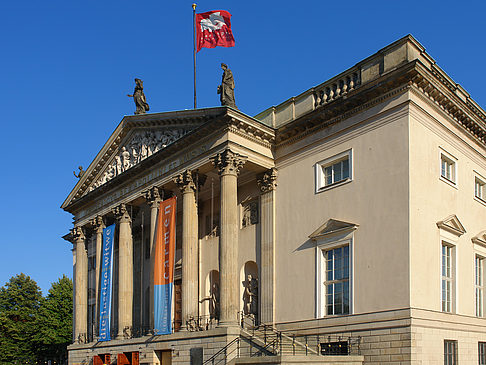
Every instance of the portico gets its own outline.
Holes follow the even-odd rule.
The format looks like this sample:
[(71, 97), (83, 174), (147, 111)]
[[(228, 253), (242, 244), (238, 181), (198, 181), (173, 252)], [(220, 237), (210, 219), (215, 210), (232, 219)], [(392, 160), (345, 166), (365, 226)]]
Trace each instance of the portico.
[[(133, 144), (130, 138), (139, 133), (139, 126), (151, 125), (157, 131), (160, 125), (167, 126), (165, 131), (201, 124), (200, 119), (207, 119), (201, 128), (214, 131), (202, 140), (189, 132), (181, 140), (177, 140), (92, 190), (89, 186), (96, 180), (92, 172), (96, 171), (98, 176), (106, 176), (102, 166), (93, 163), (63, 206), (75, 212), (75, 226), (67, 238), (73, 242), (75, 259), (74, 275), (76, 286), (74, 342), (80, 344), (96, 341), (98, 335), (97, 312), (99, 305), (100, 254), (103, 228), (109, 223), (116, 223), (114, 266), (114, 302), (112, 314), (113, 337), (120, 340), (152, 333), (154, 320), (153, 297), (153, 260), (158, 202), (174, 194), (178, 199), (178, 213), (177, 224), (174, 329), (184, 331), (218, 327), (238, 327), (239, 314), (242, 309), (239, 251), (242, 223), (241, 201), (248, 198), (248, 190), (258, 202), (260, 191), (257, 183), (268, 168), (273, 168), (272, 153), (269, 142), (273, 137), (273, 131), (237, 111), (224, 107), (207, 110), (180, 112), (168, 119), (167, 113), (162, 113), (158, 121), (156, 114), (125, 117), (111, 139), (116, 145), (106, 145), (94, 161), (106, 165), (109, 160), (118, 161), (116, 151), (127, 152)], [(218, 303), (213, 302), (210, 309), (205, 299), (211, 294), (205, 280), (211, 272), (218, 272)], [(90, 284), (86, 262), (88, 256), (95, 256), (95, 282)], [(87, 293), (91, 290), (96, 298), (95, 315), (88, 316)], [(207, 227), (208, 217), (219, 217), (219, 229), (213, 232)], [(256, 242), (245, 261), (257, 262)], [(94, 242), (95, 252), (88, 252), (89, 240)], [(241, 133), (246, 127), (254, 132), (252, 136)], [(262, 306), (272, 306), (268, 299), (262, 299)], [(266, 236), (274, 230), (263, 228)], [(238, 194), (242, 186), (245, 196)], [(180, 285), (181, 294), (179, 299), (177, 291)], [(217, 316), (214, 312), (215, 307), (219, 308)], [(207, 256), (212, 256), (210, 260), (202, 260)]]

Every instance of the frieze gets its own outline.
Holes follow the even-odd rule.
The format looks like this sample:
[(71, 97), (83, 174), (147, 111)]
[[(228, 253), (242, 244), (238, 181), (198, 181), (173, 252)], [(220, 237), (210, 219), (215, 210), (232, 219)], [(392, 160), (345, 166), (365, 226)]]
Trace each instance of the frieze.
[(209, 150), (209, 143), (203, 144), (192, 150), (170, 161), (159, 167), (155, 168), (144, 175), (136, 179), (130, 184), (116, 191), (102, 199), (96, 201), (95, 205), (81, 211), (77, 214), (76, 219), (78, 221), (108, 206), (127, 195), (149, 184), (163, 176), (187, 162)]

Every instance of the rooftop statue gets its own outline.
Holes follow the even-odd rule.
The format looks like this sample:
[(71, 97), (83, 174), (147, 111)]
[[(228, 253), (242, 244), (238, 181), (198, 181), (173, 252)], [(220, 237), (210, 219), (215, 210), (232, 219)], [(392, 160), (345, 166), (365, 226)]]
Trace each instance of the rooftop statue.
[(135, 78), (135, 83), (136, 83), (133, 95), (127, 94), (128, 97), (133, 97), (136, 106), (136, 110), (134, 114), (145, 114), (148, 110), (149, 112), (149, 106), (147, 102), (146, 103), (146, 98), (143, 91), (143, 82), (141, 79)]
[(80, 166), (78, 167), (79, 171), (77, 175), (75, 171), (73, 171), (74, 176), (79, 179), (81, 179), (85, 172), (86, 171), (84, 171), (82, 166)]
[(228, 106), (237, 109), (235, 102), (234, 91), (235, 85), (233, 76), (231, 71), (226, 64), (222, 63), (221, 68), (223, 69), (222, 82), (218, 87), (217, 92), (220, 96), (221, 106)]

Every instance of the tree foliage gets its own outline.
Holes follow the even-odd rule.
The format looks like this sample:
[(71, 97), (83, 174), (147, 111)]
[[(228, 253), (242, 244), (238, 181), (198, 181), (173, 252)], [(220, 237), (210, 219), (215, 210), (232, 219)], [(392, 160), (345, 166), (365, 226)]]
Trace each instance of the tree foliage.
[(44, 298), (36, 282), (22, 273), (11, 278), (4, 287), (0, 288), (0, 364), (33, 364), (47, 360), (53, 360), (61, 364), (66, 357), (66, 348), (72, 341), (72, 308), (73, 304), (72, 297), (73, 288), (72, 281), (65, 276), (53, 283), (48, 295)]
[(37, 353), (39, 360), (53, 359), (60, 363), (67, 355), (66, 348), (72, 341), (72, 316), (73, 302), (72, 298), (73, 292), (73, 283), (69, 278), (64, 275), (57, 282), (53, 283), (48, 295), (42, 303), (40, 307), (36, 322), (38, 330), (34, 337), (34, 342), (37, 348)]
[(4, 287), (0, 288), (0, 364), (14, 364), (24, 362), (35, 359), (36, 355), (36, 351), (33, 342), (36, 330), (35, 324), (40, 306), (43, 299), (40, 289), (35, 281), (22, 273), (11, 278)]

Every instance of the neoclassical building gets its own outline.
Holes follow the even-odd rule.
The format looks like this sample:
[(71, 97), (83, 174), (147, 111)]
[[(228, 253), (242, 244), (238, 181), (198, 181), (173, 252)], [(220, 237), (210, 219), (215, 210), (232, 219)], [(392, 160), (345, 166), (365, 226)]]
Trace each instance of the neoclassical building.
[[(485, 274), (486, 246), (486, 113), (458, 83), (454, 82), (412, 36), (406, 36), (329, 80), (253, 117), (227, 107), (125, 116), (61, 206), (74, 217), (74, 226), (65, 237), (73, 246), (75, 295), (73, 344), (69, 348), (69, 364), (236, 364), (333, 364), (486, 364)], [(173, 334), (160, 335), (154, 329), (154, 250), (159, 202), (171, 197), (177, 198), (175, 269), (172, 314)], [(103, 227), (114, 224), (115, 230), (110, 341), (99, 341), (100, 272)]]

